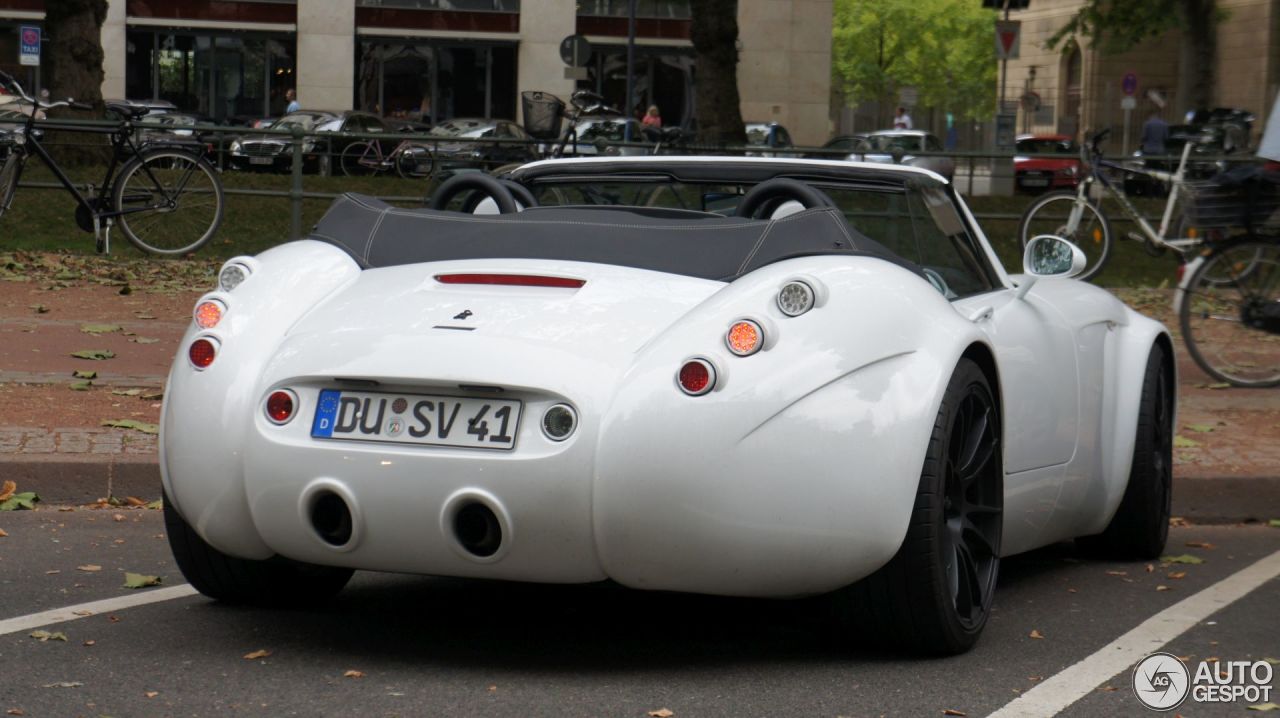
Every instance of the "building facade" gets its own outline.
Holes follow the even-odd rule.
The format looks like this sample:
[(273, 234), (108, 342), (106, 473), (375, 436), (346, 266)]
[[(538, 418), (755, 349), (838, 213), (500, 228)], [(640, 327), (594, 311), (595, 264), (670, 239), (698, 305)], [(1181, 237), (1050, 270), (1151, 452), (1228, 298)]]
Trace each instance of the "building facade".
[[(465, 115), (519, 119), (519, 92), (538, 89), (565, 97), (577, 88), (595, 89), (615, 105), (642, 108), (656, 103), (667, 124), (687, 124), (692, 116), (697, 68), (690, 38), (689, 0), (638, 0), (633, 98), (625, 98), (628, 0), (110, 0), (101, 36), (105, 55), (104, 98), (165, 99), (185, 110), (217, 120), (280, 115), (286, 106), (285, 92), (294, 88), (303, 107), (328, 110), (360, 109), (432, 122)], [(832, 0), (739, 0), (740, 52), (739, 83), (744, 119), (781, 122), (801, 144), (820, 144), (828, 137)], [(18, 65), (18, 28), (43, 24), (43, 0), (0, 0), (0, 68), (39, 88), (39, 67)], [(561, 41), (572, 34), (586, 35), (593, 51), (585, 66), (571, 71), (560, 56)]]
[[(1069, 41), (1052, 51), (1044, 45), (1083, 5), (1082, 0), (1033, 0), (1026, 10), (1011, 12), (1010, 19), (1021, 21), (1020, 58), (1009, 61), (1004, 99), (1017, 105), (1019, 132), (1074, 134), (1110, 126), (1117, 141), (1122, 141), (1128, 110), (1129, 148), (1135, 146), (1143, 123), (1153, 109), (1171, 124), (1180, 123), (1191, 108), (1188, 63), (1192, 61), (1180, 32), (1174, 30), (1123, 53), (1109, 54), (1089, 46), (1088, 40)], [(1217, 28), (1217, 50), (1212, 106), (1247, 109), (1258, 117), (1252, 138), (1254, 143), (1280, 89), (1280, 0), (1216, 0), (1223, 17)]]

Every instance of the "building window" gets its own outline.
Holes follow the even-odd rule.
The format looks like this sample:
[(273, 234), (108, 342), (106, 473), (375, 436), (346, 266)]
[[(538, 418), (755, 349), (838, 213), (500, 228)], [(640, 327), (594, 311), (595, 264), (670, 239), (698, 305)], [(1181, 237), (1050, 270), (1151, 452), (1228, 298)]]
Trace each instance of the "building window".
[(617, 45), (595, 45), (591, 63), (588, 67), (589, 79), (578, 83), (579, 88), (590, 89), (604, 96), (607, 102), (637, 117), (641, 116), (647, 107), (655, 104), (659, 109), (665, 126), (688, 126), (692, 118), (694, 54), (692, 48), (670, 48), (636, 47), (634, 93), (630, 102), (626, 102), (626, 47)]
[(1059, 101), (1062, 112), (1058, 122), (1058, 133), (1076, 137), (1079, 130), (1083, 78), (1082, 63), (1082, 53), (1078, 45), (1072, 43), (1063, 55), (1062, 66), (1059, 71), (1060, 83), (1062, 87), (1062, 94)]
[(498, 12), (515, 13), (520, 11), (520, 0), (358, 0), (357, 5), (363, 7), (379, 7), (399, 9), (466, 11), (479, 12)]
[(126, 90), (129, 99), (157, 99), (171, 101), (181, 110), (218, 121), (235, 118), (250, 119), (283, 114), (286, 105), (285, 92), (296, 85), (294, 37), (241, 33), (204, 34), (145, 30), (130, 30), (127, 35)]
[(360, 109), (392, 117), (407, 118), (433, 123), (458, 117), (475, 117), (515, 119), (515, 103), (516, 51), (511, 44), (483, 44), (379, 39), (360, 42), (355, 103)]
[[(676, 19), (690, 19), (690, 0), (636, 0), (636, 16), (643, 18)], [(614, 16), (629, 17), (629, 0), (581, 0), (578, 4), (578, 16), (607, 17)]]

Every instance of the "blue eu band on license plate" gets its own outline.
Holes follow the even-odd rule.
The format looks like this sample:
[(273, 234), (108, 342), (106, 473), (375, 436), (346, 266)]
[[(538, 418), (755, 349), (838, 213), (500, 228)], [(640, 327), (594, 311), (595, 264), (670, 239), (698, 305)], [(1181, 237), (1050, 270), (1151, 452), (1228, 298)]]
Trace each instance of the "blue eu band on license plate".
[(313, 438), (372, 442), (417, 444), (506, 450), (513, 449), (522, 406), (521, 401), (484, 398), (346, 391), (327, 389), (320, 392), (311, 432)]

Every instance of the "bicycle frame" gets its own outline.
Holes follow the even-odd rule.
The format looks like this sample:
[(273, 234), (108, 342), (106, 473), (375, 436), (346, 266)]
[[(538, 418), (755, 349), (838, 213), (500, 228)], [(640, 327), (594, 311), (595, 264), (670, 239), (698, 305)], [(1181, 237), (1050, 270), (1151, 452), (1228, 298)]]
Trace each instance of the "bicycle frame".
[[(1091, 185), (1096, 180), (1120, 205), (1125, 214), (1138, 225), (1142, 233), (1154, 246), (1172, 249), (1184, 254), (1202, 243), (1199, 238), (1167, 238), (1180, 190), (1184, 184), (1185, 170), (1193, 145), (1190, 141), (1184, 145), (1178, 168), (1172, 173), (1151, 169), (1137, 169), (1104, 159), (1096, 155), (1091, 163), (1091, 172), (1078, 187), (1078, 203), (1072, 210), (1069, 220), (1069, 226), (1078, 226), (1082, 210), (1080, 203), (1087, 201)], [(1142, 215), (1128, 198), (1126, 193), (1101, 172), (1100, 168), (1112, 169), (1128, 174), (1145, 176), (1171, 185), (1158, 231)]]

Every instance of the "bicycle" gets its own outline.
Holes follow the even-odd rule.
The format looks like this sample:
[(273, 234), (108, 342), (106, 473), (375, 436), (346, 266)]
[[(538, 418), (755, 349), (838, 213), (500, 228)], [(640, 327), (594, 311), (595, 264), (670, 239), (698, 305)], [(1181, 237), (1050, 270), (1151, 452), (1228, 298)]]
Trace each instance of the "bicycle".
[[(1204, 243), (1204, 237), (1193, 236), (1187, 223), (1180, 216), (1175, 223), (1175, 206), (1189, 190), (1185, 176), (1187, 163), (1195, 142), (1186, 142), (1175, 172), (1129, 167), (1103, 158), (1099, 145), (1110, 131), (1103, 130), (1093, 136), (1082, 151), (1082, 160), (1089, 170), (1076, 189), (1046, 194), (1031, 204), (1020, 219), (1018, 237), (1023, 248), (1035, 235), (1050, 234), (1063, 237), (1078, 245), (1087, 257), (1086, 269), (1077, 278), (1085, 280), (1097, 275), (1110, 257), (1112, 245), (1112, 232), (1109, 220), (1103, 212), (1100, 199), (1091, 198), (1094, 182), (1101, 186), (1103, 196), (1109, 195), (1117, 201), (1125, 215), (1139, 226), (1140, 233), (1132, 232), (1126, 236), (1143, 243), (1151, 253), (1157, 255), (1168, 248), (1184, 255)], [(1141, 175), (1170, 185), (1170, 191), (1157, 230), (1132, 204), (1123, 190), (1104, 173), (1104, 169), (1132, 175)], [(1169, 231), (1177, 226), (1173, 237)]]
[[(223, 218), (224, 196), (222, 184), (214, 168), (199, 154), (200, 148), (179, 144), (140, 143), (135, 137), (136, 121), (148, 112), (148, 108), (119, 103), (108, 103), (107, 107), (124, 119), (107, 127), (66, 124), (46, 120), (36, 123), (41, 111), (61, 107), (92, 111), (94, 106), (70, 100), (43, 102), (30, 97), (13, 77), (0, 71), (0, 86), (30, 104), (32, 110), (10, 134), (10, 150), (0, 165), (0, 217), (10, 208), (26, 161), (31, 154), (39, 157), (77, 202), (76, 222), (83, 231), (94, 233), (97, 252), (108, 253), (110, 246), (110, 231), (117, 223), (131, 244), (146, 253), (169, 256), (181, 255), (196, 251), (214, 236)], [(40, 141), (47, 129), (110, 135), (113, 151), (104, 178), (97, 190), (91, 183), (82, 194)]]
[(394, 168), (399, 176), (404, 179), (415, 179), (429, 176), (434, 166), (434, 161), (430, 147), (421, 142), (405, 139), (388, 153), (384, 154), (381, 144), (376, 140), (353, 143), (343, 150), (340, 160), (340, 164), (345, 175), (352, 176), (384, 173)]

